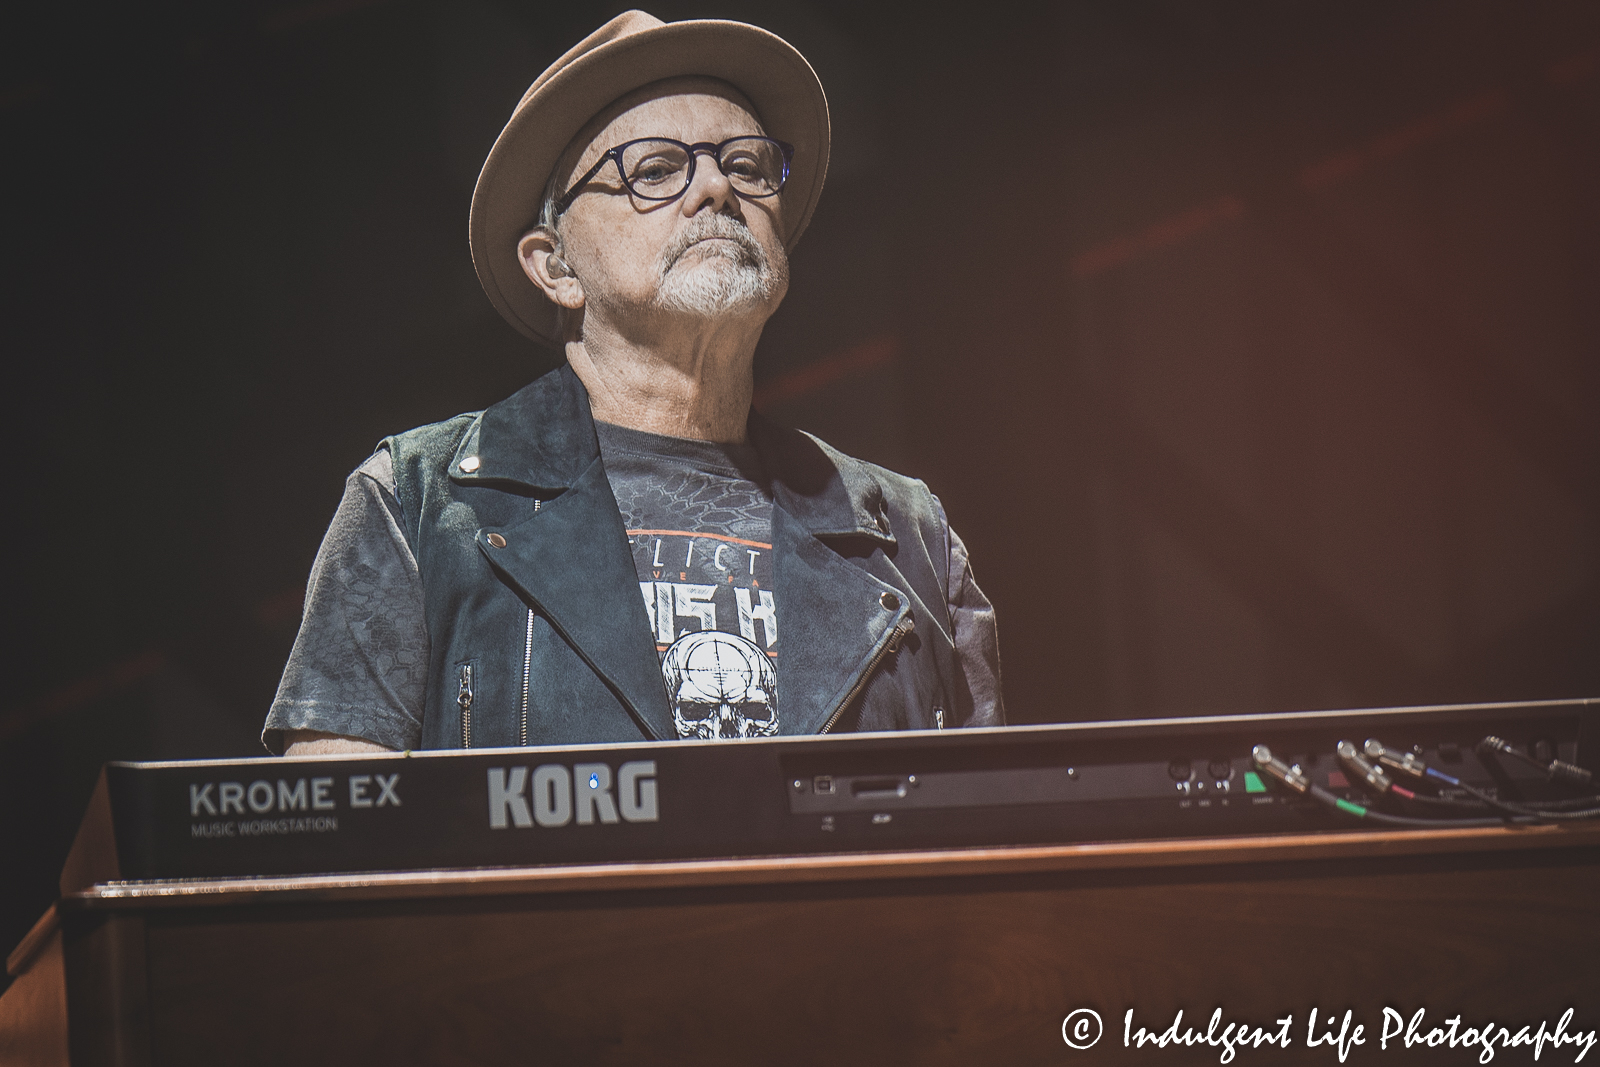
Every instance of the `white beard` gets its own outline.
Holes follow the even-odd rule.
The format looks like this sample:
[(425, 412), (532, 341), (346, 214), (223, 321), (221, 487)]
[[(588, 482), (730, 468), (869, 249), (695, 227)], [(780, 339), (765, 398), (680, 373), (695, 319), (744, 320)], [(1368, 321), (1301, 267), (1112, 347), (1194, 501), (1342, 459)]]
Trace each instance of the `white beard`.
[[(768, 301), (786, 281), (787, 263), (781, 255), (775, 270), (771, 258), (742, 223), (721, 215), (706, 216), (664, 251), (658, 273), (660, 282), (653, 304), (663, 310), (706, 317), (752, 308)], [(693, 247), (707, 237), (721, 237), (729, 240), (707, 242), (700, 248)]]

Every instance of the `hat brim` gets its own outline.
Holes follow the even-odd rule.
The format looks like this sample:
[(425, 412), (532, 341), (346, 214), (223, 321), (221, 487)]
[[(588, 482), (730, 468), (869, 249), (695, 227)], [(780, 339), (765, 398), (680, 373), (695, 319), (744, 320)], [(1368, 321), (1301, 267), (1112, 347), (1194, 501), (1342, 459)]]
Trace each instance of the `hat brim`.
[(821, 191), (828, 163), (829, 119), (825, 96), (816, 74), (801, 54), (779, 36), (748, 24), (719, 20), (691, 20), (664, 24), (609, 41), (566, 64), (528, 91), (490, 151), (474, 192), (469, 223), (470, 250), (478, 276), (492, 303), (515, 328), (534, 340), (558, 346), (556, 308), (526, 276), (515, 251), (522, 235), (536, 223), (548, 178), (569, 143), (592, 117), (624, 94), (655, 81), (679, 76), (708, 76), (728, 82), (749, 98), (766, 133), (796, 146), (790, 172), (782, 194), (786, 248), (792, 249), (808, 224)]

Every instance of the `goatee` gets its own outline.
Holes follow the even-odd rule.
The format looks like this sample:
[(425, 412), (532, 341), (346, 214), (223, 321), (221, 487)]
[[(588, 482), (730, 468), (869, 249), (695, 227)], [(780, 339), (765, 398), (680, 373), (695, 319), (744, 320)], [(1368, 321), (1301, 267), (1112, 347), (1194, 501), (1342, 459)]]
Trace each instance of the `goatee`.
[[(786, 284), (787, 260), (780, 254), (777, 264), (742, 221), (727, 215), (705, 214), (699, 216), (664, 249), (657, 266), (659, 284), (654, 303), (659, 309), (707, 317), (757, 306), (767, 301)], [(681, 262), (688, 253), (703, 243), (690, 263)]]

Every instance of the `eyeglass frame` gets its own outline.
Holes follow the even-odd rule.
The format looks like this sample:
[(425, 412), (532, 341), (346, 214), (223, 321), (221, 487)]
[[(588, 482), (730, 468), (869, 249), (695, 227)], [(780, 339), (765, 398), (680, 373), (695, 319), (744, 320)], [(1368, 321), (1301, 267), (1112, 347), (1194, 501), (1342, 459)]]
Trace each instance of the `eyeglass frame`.
[[(783, 170), (777, 186), (771, 193), (754, 195), (734, 189), (735, 194), (746, 199), (764, 199), (778, 194), (787, 182), (795, 146), (785, 142), (761, 135), (739, 135), (715, 144), (708, 142), (690, 144), (666, 137), (647, 137), (634, 139), (607, 150), (587, 172), (573, 183), (554, 205), (553, 217), (558, 217), (567, 210), (588, 183), (600, 172), (608, 161), (614, 162), (623, 186), (629, 194), (654, 203), (667, 203), (685, 195), (693, 183), (698, 154), (710, 152), (719, 170), (727, 178), (726, 172), (722, 170), (721, 151), (734, 142), (745, 140), (761, 140), (777, 146), (782, 156)], [(665, 142), (684, 149), (688, 155), (688, 172), (683, 189), (669, 197), (653, 197), (636, 191), (623, 169), (622, 154), (626, 149), (643, 142)]]

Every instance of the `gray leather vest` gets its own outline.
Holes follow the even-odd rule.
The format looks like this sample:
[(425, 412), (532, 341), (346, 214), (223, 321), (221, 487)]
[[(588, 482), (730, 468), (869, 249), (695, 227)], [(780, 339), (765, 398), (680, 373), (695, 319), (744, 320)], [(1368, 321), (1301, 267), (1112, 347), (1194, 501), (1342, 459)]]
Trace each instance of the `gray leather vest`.
[[(467, 415), (388, 438), (406, 535), (422, 571), (431, 659), (421, 744), (429, 748), (621, 742), (675, 737), (672, 715), (624, 526), (601, 463), (586, 389), (565, 364), (478, 415)], [(935, 728), (950, 705), (955, 656), (947, 604), (948, 532), (925, 485), (843, 455), (810, 436), (751, 417), (751, 438), (773, 480), (774, 581), (782, 608), (783, 643), (776, 670), (782, 732)]]

